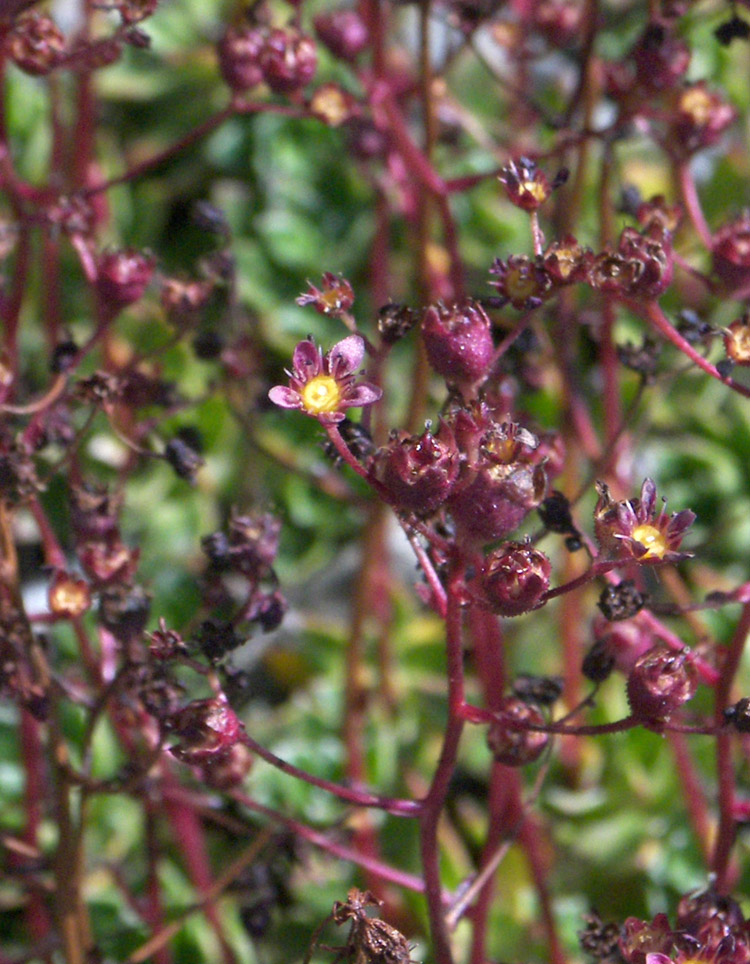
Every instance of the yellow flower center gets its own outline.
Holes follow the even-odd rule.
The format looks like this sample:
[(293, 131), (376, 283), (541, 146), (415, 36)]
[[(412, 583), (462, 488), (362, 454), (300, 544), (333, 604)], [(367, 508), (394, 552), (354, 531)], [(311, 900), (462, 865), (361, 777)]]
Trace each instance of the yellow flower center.
[(575, 248), (560, 248), (555, 251), (555, 265), (561, 277), (566, 281), (579, 262), (580, 256), (579, 250)]
[(519, 189), (520, 193), (530, 195), (536, 201), (540, 203), (546, 200), (548, 193), (547, 185), (539, 179), (528, 179), (521, 182)]
[(319, 298), (327, 312), (328, 311), (337, 311), (342, 305), (340, 294), (338, 290), (333, 288), (323, 290)]
[(739, 322), (734, 323), (729, 327), (725, 341), (728, 356), (737, 364), (746, 365), (750, 363), (750, 325), (745, 323), (744, 319)]
[(657, 558), (662, 559), (665, 555), (669, 548), (667, 541), (662, 532), (657, 527), (647, 524), (636, 526), (632, 533), (632, 538), (645, 547), (647, 551), (642, 558)]
[(522, 269), (516, 268), (508, 270), (505, 281), (505, 287), (509, 296), (514, 299), (525, 299), (535, 294), (538, 290), (538, 286), (537, 281), (533, 274)]
[(703, 126), (707, 124), (710, 119), (714, 106), (710, 94), (705, 90), (700, 87), (695, 87), (686, 91), (682, 96), (679, 103), (679, 107), (682, 112), (690, 116), (691, 120), (698, 126)]
[(338, 411), (341, 403), (341, 391), (337, 382), (333, 377), (326, 375), (319, 375), (310, 380), (303, 388), (301, 394), (305, 409), (312, 414), (324, 414)]

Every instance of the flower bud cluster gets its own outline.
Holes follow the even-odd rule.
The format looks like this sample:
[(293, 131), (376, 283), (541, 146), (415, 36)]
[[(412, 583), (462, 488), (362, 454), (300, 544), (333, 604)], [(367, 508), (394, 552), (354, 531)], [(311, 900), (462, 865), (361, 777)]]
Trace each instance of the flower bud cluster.
[[(425, 520), (441, 512), (448, 515), (459, 539), (477, 546), (508, 537), (545, 498), (549, 477), (560, 468), (559, 438), (553, 434), (539, 437), (518, 423), (510, 421), (484, 400), (449, 408), (434, 432), (430, 427), (420, 436), (397, 431), (369, 462), (372, 475), (396, 510)], [(486, 605), (508, 616), (533, 609), (549, 585), (549, 562), (543, 554), (522, 543), (511, 543), (487, 558), (484, 571)]]
[(218, 44), (219, 67), (224, 81), (236, 93), (244, 93), (265, 82), (274, 93), (283, 94), (292, 93), (304, 87), (313, 77), (317, 68), (317, 56), (313, 39), (293, 27), (272, 29), (252, 24), (238, 24), (228, 28)]
[(519, 310), (530, 310), (538, 307), (563, 287), (575, 283), (584, 283), (595, 289), (634, 298), (651, 300), (659, 297), (671, 284), (673, 272), (672, 234), (678, 219), (675, 212), (655, 199), (639, 209), (640, 230), (634, 227), (625, 227), (615, 248), (607, 248), (596, 254), (583, 246), (570, 234), (548, 246), (543, 254), (533, 257), (525, 255), (511, 255), (505, 259), (496, 258), (490, 269), (491, 284), (497, 291), (497, 303), (501, 306), (508, 303)]
[(690, 49), (680, 35), (676, 19), (664, 11), (652, 19), (638, 38), (624, 61), (611, 62), (605, 65), (605, 76), (608, 93), (619, 104), (623, 119), (640, 115), (656, 125), (665, 150), (678, 159), (684, 160), (699, 150), (713, 146), (736, 118), (736, 111), (717, 94), (709, 89), (705, 81), (689, 82), (685, 80), (691, 60)]

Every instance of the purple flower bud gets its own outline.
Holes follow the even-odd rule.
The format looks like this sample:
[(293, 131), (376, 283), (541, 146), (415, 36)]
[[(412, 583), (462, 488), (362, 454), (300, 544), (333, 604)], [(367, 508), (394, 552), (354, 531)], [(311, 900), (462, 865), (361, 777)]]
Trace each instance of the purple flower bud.
[(502, 700), (497, 717), (490, 725), (487, 736), (487, 743), (496, 761), (507, 766), (520, 766), (535, 761), (545, 749), (549, 740), (548, 734), (538, 730), (524, 729), (524, 725), (540, 726), (544, 725), (544, 718), (537, 708), (515, 697), (507, 697)]
[(486, 468), (481, 469), (470, 483), (459, 487), (450, 497), (450, 509), (456, 523), (463, 532), (474, 540), (485, 543), (504, 537), (518, 527), (531, 510), (539, 504), (544, 496), (546, 487), (546, 478), (543, 467), (522, 465), (508, 473)]
[(101, 301), (115, 313), (141, 298), (154, 273), (155, 263), (153, 256), (139, 251), (126, 249), (106, 252), (100, 255), (98, 260), (97, 289)]
[(351, 62), (365, 49), (369, 41), (368, 31), (366, 25), (359, 14), (355, 9), (345, 8), (319, 14), (314, 19), (314, 24), (317, 35), (322, 42), (335, 57)]
[(5, 50), (9, 58), (23, 71), (34, 76), (43, 76), (48, 74), (58, 65), (65, 49), (65, 38), (53, 20), (44, 14), (31, 13), (17, 20), (5, 42)]
[(517, 616), (537, 608), (549, 587), (551, 568), (551, 562), (545, 554), (529, 545), (521, 543), (510, 542), (491, 552), (484, 561), (480, 581), (483, 599), (495, 613), (505, 616)]
[(292, 92), (302, 87), (310, 81), (314, 75), (317, 67), (317, 56), (314, 43), (310, 37), (293, 30), (274, 29), (268, 34), (260, 54), (260, 63), (265, 81), (273, 92), (282, 94)]
[(434, 370), (451, 382), (474, 383), (486, 375), (493, 356), (494, 349), (491, 332), (491, 323), (483, 308), (476, 302), (469, 301), (449, 307), (441, 304), (428, 307), (422, 319), (422, 333), (428, 358)]
[(683, 704), (692, 698), (697, 688), (697, 673), (685, 652), (673, 650), (659, 644), (648, 651), (635, 662), (627, 681), (627, 698), (634, 716), (647, 722), (658, 723), (665, 721)]
[(229, 27), (219, 42), (217, 50), (220, 71), (224, 80), (233, 91), (240, 93), (250, 90), (265, 80), (259, 57), (265, 41), (264, 30), (248, 25), (238, 25)]
[(657, 91), (674, 86), (686, 72), (689, 66), (691, 57), (690, 49), (666, 24), (656, 21), (649, 24), (634, 46), (631, 55), (635, 64), (638, 83), (648, 90)]
[[(450, 510), (459, 529), (473, 541), (484, 543), (506, 536), (521, 523), (528, 513), (539, 505), (546, 494), (547, 482), (545, 467), (536, 461), (538, 438), (516, 423), (495, 424), (485, 431), (471, 469), (456, 487), (449, 500)], [(460, 438), (468, 438), (470, 418), (465, 418), (456, 435)]]
[(457, 479), (459, 468), (459, 455), (451, 429), (442, 421), (435, 436), (428, 431), (419, 436), (412, 436), (402, 433), (376, 454), (374, 470), (375, 475), (387, 491), (395, 508), (401, 511), (412, 512), (421, 517), (429, 515), (445, 502)]
[(224, 754), (240, 740), (243, 726), (223, 695), (209, 699), (194, 701), (173, 715), (169, 721), (169, 730), (177, 735), (180, 741), (171, 751), (180, 761), (193, 765), (206, 763)]
[(716, 232), (713, 249), (713, 269), (728, 290), (733, 292), (750, 284), (750, 212), (744, 212), (740, 217), (723, 226)]

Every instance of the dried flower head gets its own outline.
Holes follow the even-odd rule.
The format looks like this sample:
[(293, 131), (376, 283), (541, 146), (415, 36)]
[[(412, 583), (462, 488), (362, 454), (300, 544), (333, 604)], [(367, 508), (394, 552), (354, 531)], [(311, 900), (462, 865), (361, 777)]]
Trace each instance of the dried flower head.
[(394, 344), (406, 335), (419, 322), (419, 315), (416, 310), (406, 305), (389, 302), (380, 308), (378, 312), (377, 323), (378, 330), (385, 344)]
[(349, 281), (342, 276), (337, 276), (330, 272), (325, 272), (322, 277), (322, 285), (320, 289), (308, 281), (308, 291), (297, 297), (296, 303), (301, 306), (312, 305), (319, 313), (335, 317), (339, 317), (351, 308), (355, 300), (353, 289)]
[(151, 633), (147, 634), (149, 653), (153, 659), (164, 662), (189, 654), (186, 645), (178, 632), (168, 628), (163, 616), (159, 621), (158, 629)]
[(507, 766), (521, 766), (535, 761), (543, 752), (549, 741), (549, 735), (539, 730), (530, 728), (544, 725), (544, 718), (537, 708), (516, 697), (505, 697), (498, 708), (497, 717), (490, 725), (487, 735), (487, 743), (496, 761)]
[(593, 254), (590, 249), (583, 247), (573, 235), (566, 235), (562, 238), (550, 244), (543, 255), (543, 265), (547, 274), (555, 285), (564, 285), (586, 280), (590, 264), (593, 258)]
[(648, 25), (630, 53), (635, 64), (637, 81), (641, 87), (650, 92), (663, 90), (673, 86), (684, 76), (690, 64), (691, 54), (687, 44), (675, 34), (674, 29), (670, 24), (656, 19)]
[(685, 87), (676, 95), (675, 114), (671, 132), (673, 141), (685, 155), (715, 144), (724, 132), (736, 119), (737, 114), (734, 108), (722, 99), (720, 95), (710, 90), (704, 80)]
[(77, 578), (64, 571), (57, 571), (54, 575), (48, 590), (48, 599), (51, 612), (56, 616), (63, 618), (78, 618), (91, 607), (91, 594), (89, 586), (85, 580)]
[(356, 375), (364, 357), (365, 347), (363, 339), (357, 335), (351, 335), (339, 342), (324, 356), (320, 347), (316, 346), (312, 338), (299, 342), (294, 351), (292, 371), (286, 371), (290, 378), (289, 386), (275, 386), (269, 392), (269, 397), (273, 403), (283, 408), (297, 409), (324, 422), (343, 422), (345, 409), (373, 404), (382, 397), (382, 389), (367, 382), (356, 383)]
[(49, 74), (60, 62), (65, 50), (65, 38), (53, 20), (48, 16), (34, 12), (18, 19), (4, 42), (7, 55), (21, 70), (34, 76), (43, 76)]
[(650, 723), (658, 723), (668, 720), (678, 708), (694, 696), (697, 686), (697, 672), (684, 651), (675, 651), (663, 645), (657, 645), (646, 652), (635, 663), (627, 679), (627, 697), (632, 712), (635, 717)]
[(524, 702), (540, 706), (552, 706), (561, 696), (563, 689), (563, 678), (556, 676), (543, 676), (528, 674), (517, 674), (512, 686), (513, 694)]
[(647, 596), (637, 590), (635, 583), (631, 580), (624, 580), (620, 583), (607, 585), (599, 597), (598, 606), (605, 618), (609, 621), (618, 621), (630, 619), (642, 609), (647, 600)]
[(182, 762), (190, 764), (204, 764), (225, 754), (241, 739), (242, 725), (224, 696), (218, 696), (210, 699), (193, 701), (173, 715), (167, 722), (169, 731), (179, 738), (179, 743), (170, 748), (173, 755)]
[(724, 343), (727, 356), (733, 363), (742, 366), (750, 366), (750, 313), (746, 313), (740, 318), (732, 322), (724, 332)]
[(535, 609), (541, 604), (544, 594), (549, 588), (551, 565), (549, 557), (529, 544), (510, 542), (489, 553), (483, 563), (480, 581), (483, 601), (496, 613), (505, 616), (517, 616)]
[(370, 892), (352, 888), (348, 893), (346, 902), (336, 901), (329, 919), (339, 926), (351, 921), (351, 926), (345, 946), (341, 950), (341, 957), (350, 964), (411, 964), (411, 948), (403, 934), (391, 925), (381, 919), (367, 916), (367, 908), (381, 906), (381, 902)]
[(534, 259), (524, 255), (511, 255), (506, 260), (496, 259), (490, 269), (490, 273), (496, 278), (489, 283), (498, 290), (500, 299), (504, 302), (509, 302), (519, 310), (529, 310), (540, 306), (551, 288), (551, 279), (542, 258)]
[(427, 430), (420, 436), (411, 436), (404, 432), (396, 434), (387, 445), (380, 450), (375, 457), (374, 470), (376, 476), (392, 499), (392, 504), (397, 510), (414, 513), (422, 517), (430, 515), (445, 502), (457, 479), (459, 470), (459, 454), (452, 431), (442, 420), (435, 434)]

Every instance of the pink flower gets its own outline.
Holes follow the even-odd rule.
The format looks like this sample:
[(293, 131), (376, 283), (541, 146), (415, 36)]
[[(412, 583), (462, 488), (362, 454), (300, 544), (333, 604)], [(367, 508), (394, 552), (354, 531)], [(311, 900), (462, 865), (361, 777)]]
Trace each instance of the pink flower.
[(363, 360), (365, 351), (364, 340), (358, 335), (350, 335), (339, 342), (324, 356), (320, 347), (316, 346), (312, 337), (298, 343), (294, 350), (292, 371), (286, 371), (290, 378), (289, 386), (275, 386), (269, 392), (269, 397), (273, 403), (283, 408), (297, 409), (324, 422), (341, 422), (345, 417), (344, 410), (372, 404), (381, 398), (383, 390), (367, 382), (356, 383), (356, 374)]
[(617, 502), (612, 499), (606, 484), (598, 483), (599, 499), (595, 508), (594, 518), (596, 535), (603, 552), (612, 559), (631, 559), (642, 564), (675, 563), (690, 557), (691, 553), (678, 551), (686, 531), (697, 517), (690, 509), (668, 516), (663, 506), (657, 514), (656, 507), (656, 488), (652, 479), (647, 479), (643, 482), (640, 498)]

